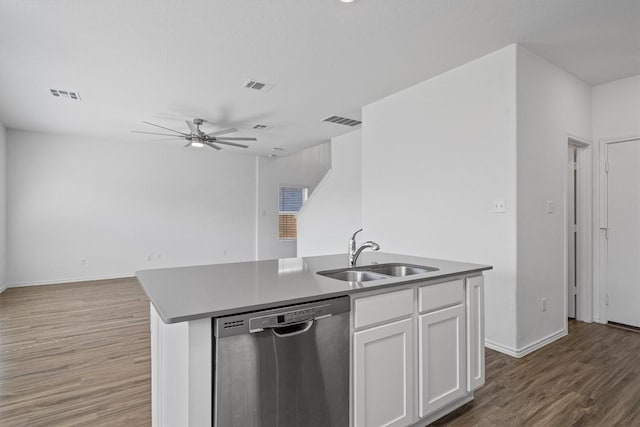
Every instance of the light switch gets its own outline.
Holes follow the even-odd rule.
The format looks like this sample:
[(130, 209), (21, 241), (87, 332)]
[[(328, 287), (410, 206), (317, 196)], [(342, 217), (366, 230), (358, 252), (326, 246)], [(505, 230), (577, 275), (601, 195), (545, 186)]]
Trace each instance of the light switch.
[(555, 207), (554, 201), (552, 200), (547, 200), (546, 205), (546, 211), (549, 215), (550, 214), (554, 213)]
[(492, 208), (492, 212), (495, 213), (505, 213), (506, 211), (506, 202), (503, 200), (494, 200), (493, 203)]

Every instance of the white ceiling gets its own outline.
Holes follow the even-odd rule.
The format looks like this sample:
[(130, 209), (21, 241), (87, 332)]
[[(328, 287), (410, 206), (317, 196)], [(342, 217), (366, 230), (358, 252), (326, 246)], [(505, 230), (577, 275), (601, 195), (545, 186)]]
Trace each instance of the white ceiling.
[[(214, 123), (206, 131), (231, 126), (247, 129), (260, 122), (271, 127), (265, 131), (244, 130), (231, 136), (255, 136), (260, 140), (250, 145), (249, 154), (268, 154), (272, 147), (286, 147), (286, 154), (327, 140), (352, 129), (321, 121), (333, 113), (359, 119), (361, 106), (517, 41), (592, 85), (640, 73), (640, 0), (360, 0), (347, 4), (332, 0), (1, 0), (0, 5), (0, 121), (11, 128), (132, 140), (154, 139), (128, 132), (133, 129), (154, 131), (140, 122), (145, 120), (185, 131), (184, 119), (200, 117)], [(249, 77), (278, 85), (267, 94), (240, 87)], [(49, 88), (76, 90), (83, 96), (80, 103), (52, 97)]]

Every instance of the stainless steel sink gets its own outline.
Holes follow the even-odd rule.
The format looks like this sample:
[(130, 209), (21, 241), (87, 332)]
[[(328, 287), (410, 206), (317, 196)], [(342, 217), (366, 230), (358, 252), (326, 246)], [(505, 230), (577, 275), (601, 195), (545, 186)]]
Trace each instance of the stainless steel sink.
[(368, 271), (396, 277), (403, 277), (416, 274), (421, 274), (439, 270), (432, 267), (410, 265), (404, 264), (383, 264), (385, 265), (373, 266), (369, 266)]
[(356, 267), (334, 270), (323, 271), (316, 273), (327, 277), (339, 280), (353, 282), (361, 282), (388, 279), (395, 277), (404, 277), (412, 275), (421, 274), (437, 271), (439, 269), (431, 267), (398, 263), (390, 263), (388, 264), (378, 264)]
[(321, 272), (317, 273), (328, 277), (333, 278), (338, 280), (354, 282), (360, 282), (376, 280), (385, 279), (389, 278), (389, 276), (382, 274), (374, 273), (369, 271), (351, 270), (339, 270), (337, 271), (333, 271)]

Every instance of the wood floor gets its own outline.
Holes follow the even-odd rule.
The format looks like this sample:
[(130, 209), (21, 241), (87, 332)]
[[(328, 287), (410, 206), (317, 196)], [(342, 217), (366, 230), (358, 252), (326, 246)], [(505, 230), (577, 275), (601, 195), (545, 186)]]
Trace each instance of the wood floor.
[[(150, 366), (148, 301), (134, 278), (84, 283), (9, 289), (0, 295), (0, 426), (150, 426)], [(640, 333), (602, 325), (571, 322), (568, 336), (522, 359), (516, 359), (490, 350), (486, 351), (486, 385), (477, 392), (475, 400), (437, 423), (438, 426), (547, 426), (570, 427), (609, 426), (640, 427)]]
[(640, 427), (640, 333), (598, 324), (569, 321), (569, 335), (521, 359), (517, 359), (486, 349), (486, 385), (475, 393), (475, 400), (435, 424), (440, 426), (508, 426), (583, 427)]
[(149, 309), (147, 297), (134, 279), (123, 279), (72, 284), (11, 288), (0, 294), (0, 426), (137, 426), (150, 426), (150, 352)]

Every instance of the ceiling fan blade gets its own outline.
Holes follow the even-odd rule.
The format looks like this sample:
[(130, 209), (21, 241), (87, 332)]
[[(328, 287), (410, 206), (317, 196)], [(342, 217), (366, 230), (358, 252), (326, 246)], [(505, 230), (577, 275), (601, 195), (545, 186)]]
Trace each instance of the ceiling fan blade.
[(184, 147), (185, 148), (190, 147), (192, 143), (190, 140)]
[(218, 131), (217, 131), (207, 134), (207, 136), (217, 136), (226, 134), (236, 132), (239, 130), (235, 128), (228, 128), (230, 129), (226, 129)]
[(184, 133), (183, 132), (177, 131), (173, 129), (167, 128), (156, 124), (150, 123), (152, 122), (143, 121), (143, 123), (151, 125), (157, 127), (174, 132), (184, 136), (188, 135)]
[(221, 151), (221, 147), (211, 142), (204, 142), (204, 144), (219, 151), (220, 149)]
[(222, 140), (239, 141), (257, 141), (257, 138), (245, 137), (224, 137), (220, 138), (215, 138), (218, 139)]
[(196, 126), (191, 122), (187, 120), (185, 121), (191, 132), (191, 134), (198, 134), (198, 132)]
[(238, 147), (243, 148), (248, 148), (248, 146), (246, 145), (229, 142), (227, 142), (220, 140), (216, 140), (215, 143), (217, 144), (221, 144)]
[(176, 135), (160, 133), (148, 132), (131, 130), (133, 131), (129, 131), (135, 133), (148, 134), (155, 135), (168, 136), (172, 137), (183, 138), (183, 136), (181, 135)]

